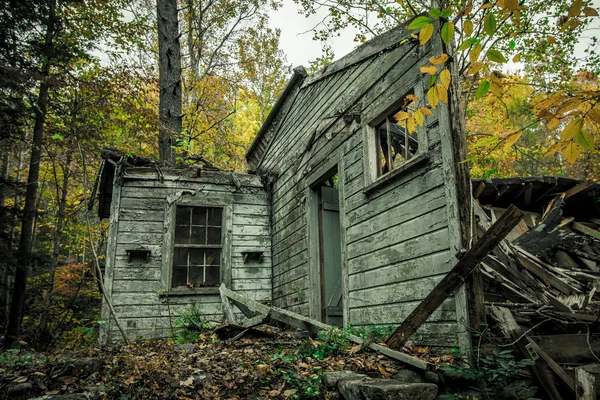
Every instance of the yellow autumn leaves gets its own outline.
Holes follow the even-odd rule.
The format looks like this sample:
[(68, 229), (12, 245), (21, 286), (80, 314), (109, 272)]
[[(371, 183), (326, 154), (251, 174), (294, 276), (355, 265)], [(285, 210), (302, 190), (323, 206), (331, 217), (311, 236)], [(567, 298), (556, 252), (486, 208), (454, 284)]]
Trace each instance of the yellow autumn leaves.
[(406, 121), (406, 127), (409, 132), (412, 133), (416, 130), (417, 126), (422, 126), (425, 120), (425, 116), (434, 116), (433, 112), (427, 107), (422, 106), (412, 113), (412, 114), (406, 111), (399, 112), (394, 116), (396, 120), (400, 125), (404, 121)]
[[(588, 109), (583, 115), (572, 112), (576, 109), (584, 104), (586, 92), (581, 93), (582, 97), (573, 97), (561, 92), (558, 92), (548, 96), (545, 100), (538, 103), (535, 107), (538, 111), (538, 118), (546, 120), (546, 128), (550, 129), (554, 129), (560, 126), (563, 118), (571, 117), (572, 119), (564, 128), (561, 132), (559, 141), (550, 147), (545, 155), (550, 155), (561, 152), (565, 160), (571, 164), (575, 162), (583, 150), (594, 151), (594, 141), (592, 136), (588, 132), (584, 130), (585, 116), (595, 123), (600, 123), (600, 112), (593, 108)], [(597, 95), (597, 93), (591, 92), (586, 94), (592, 96)]]

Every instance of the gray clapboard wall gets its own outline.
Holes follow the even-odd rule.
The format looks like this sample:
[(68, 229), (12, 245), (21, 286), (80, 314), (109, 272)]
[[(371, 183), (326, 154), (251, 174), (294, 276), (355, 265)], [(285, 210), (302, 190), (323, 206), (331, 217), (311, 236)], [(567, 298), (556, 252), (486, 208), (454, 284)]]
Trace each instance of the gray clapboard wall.
[[(368, 156), (370, 142), (366, 125), (373, 125), (397, 106), (400, 99), (412, 91), (423, 99), (429, 77), (420, 73), (419, 68), (442, 47), (438, 43), (423, 47), (410, 38), (410, 32), (401, 26), (363, 45), (347, 56), (308, 78), (295, 76), (274, 112), (279, 113), (262, 129), (247, 156), (251, 168), (258, 173), (277, 175), (272, 187), (271, 224), (274, 305), (312, 316), (317, 316), (320, 303), (318, 263), (315, 259), (315, 243), (311, 237), (311, 186), (333, 168), (337, 168), (340, 193), (344, 311), (344, 323), (354, 325), (399, 324), (433, 288), (456, 261), (457, 244), (454, 219), (456, 202), (444, 155), (450, 152), (447, 109), (441, 104), (435, 117), (427, 117), (425, 125), (419, 133), (420, 160), (389, 179), (370, 180)], [(433, 346), (449, 346), (458, 342), (457, 333), (465, 330), (457, 321), (457, 315), (464, 315), (465, 303), (449, 298), (420, 329), (414, 339), (419, 344)], [(343, 118), (351, 114), (360, 115), (360, 121)]]
[[(173, 318), (194, 304), (205, 320), (222, 321), (223, 315), (218, 288), (205, 290), (213, 293), (199, 294), (190, 289), (188, 293), (172, 295), (165, 286), (165, 273), (169, 273), (164, 264), (163, 253), (170, 244), (165, 242), (166, 232), (169, 228), (168, 199), (185, 199), (186, 204), (208, 205), (216, 203), (223, 204), (233, 211), (225, 218), (230, 229), (231, 247), (223, 250), (224, 256), (225, 281), (230, 287), (244, 295), (256, 300), (270, 300), (272, 291), (271, 242), (268, 195), (258, 176), (206, 171), (198, 178), (186, 171), (171, 170), (163, 171), (161, 178), (154, 168), (129, 168), (117, 174), (114, 184), (110, 222), (105, 281), (105, 287), (112, 299), (116, 313), (130, 339), (164, 337), (170, 335)], [(106, 305), (103, 309), (102, 342), (107, 343), (121, 338), (113, 319), (109, 318), (109, 311)], [(145, 262), (135, 261), (129, 262), (127, 250), (143, 247), (151, 251), (150, 258)], [(246, 251), (263, 251), (263, 261), (246, 263), (242, 254)]]

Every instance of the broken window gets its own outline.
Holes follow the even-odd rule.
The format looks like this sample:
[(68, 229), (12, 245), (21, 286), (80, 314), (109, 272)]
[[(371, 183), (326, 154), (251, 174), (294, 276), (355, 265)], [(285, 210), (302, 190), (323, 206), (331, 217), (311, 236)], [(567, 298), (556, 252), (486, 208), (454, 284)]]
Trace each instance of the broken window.
[(220, 282), (222, 243), (222, 221), (223, 209), (215, 207), (181, 206), (177, 206), (176, 211), (171, 287), (189, 287), (218, 286)]
[(397, 168), (409, 160), (417, 153), (419, 146), (418, 135), (416, 129), (412, 132), (408, 131), (407, 120), (398, 121), (395, 116), (402, 111), (412, 114), (416, 110), (415, 103), (407, 96), (400, 107), (388, 115), (380, 124), (375, 127), (376, 165), (377, 171), (376, 176), (380, 177), (388, 173)]

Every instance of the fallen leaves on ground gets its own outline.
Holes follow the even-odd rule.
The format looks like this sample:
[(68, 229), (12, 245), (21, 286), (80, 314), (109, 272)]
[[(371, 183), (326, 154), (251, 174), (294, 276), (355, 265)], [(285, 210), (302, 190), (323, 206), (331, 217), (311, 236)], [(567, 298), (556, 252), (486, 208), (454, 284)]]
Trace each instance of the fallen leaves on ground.
[[(279, 335), (275, 338), (243, 339), (233, 342), (221, 341), (210, 335), (202, 335), (196, 344), (178, 345), (166, 340), (142, 341), (128, 346), (124, 345), (109, 349), (89, 349), (62, 353), (60, 357), (47, 355), (38, 362), (25, 365), (0, 366), (6, 370), (0, 380), (0, 397), (5, 394), (8, 386), (14, 382), (37, 382), (33, 387), (31, 395), (79, 393), (94, 389), (103, 398), (151, 399), (246, 399), (339, 398), (336, 393), (327, 392), (322, 382), (323, 372), (335, 370), (351, 370), (379, 377), (390, 377), (402, 366), (376, 352), (367, 352), (356, 346), (350, 346), (341, 354), (326, 357), (322, 360), (298, 355), (298, 349), (307, 341), (286, 335)], [(92, 357), (101, 359), (100, 369), (93, 371), (76, 371), (68, 366), (79, 357)], [(422, 350), (410, 349), (420, 356), (427, 356)], [(317, 341), (309, 339), (309, 343), (316, 345)]]

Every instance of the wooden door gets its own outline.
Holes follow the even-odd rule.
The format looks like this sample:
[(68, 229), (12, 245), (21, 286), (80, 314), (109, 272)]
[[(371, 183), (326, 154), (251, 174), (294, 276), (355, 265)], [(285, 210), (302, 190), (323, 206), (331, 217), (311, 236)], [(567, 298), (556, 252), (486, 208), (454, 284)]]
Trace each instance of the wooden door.
[(342, 326), (343, 322), (342, 313), (342, 285), (341, 262), (340, 226), (339, 205), (339, 193), (336, 188), (325, 186), (321, 186), (320, 191), (319, 223), (321, 286), (321, 314), (323, 322), (331, 325)]

